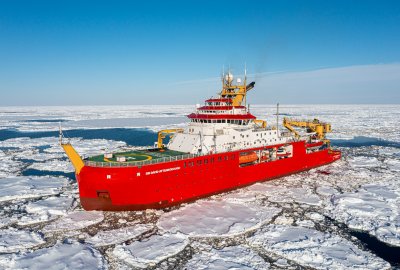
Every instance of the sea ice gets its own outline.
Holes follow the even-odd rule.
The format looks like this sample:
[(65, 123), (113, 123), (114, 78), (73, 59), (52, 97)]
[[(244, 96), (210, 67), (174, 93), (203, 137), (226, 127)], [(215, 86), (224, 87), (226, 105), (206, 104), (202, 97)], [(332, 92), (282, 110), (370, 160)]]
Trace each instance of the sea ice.
[(348, 225), (350, 228), (369, 232), (371, 234), (376, 236), (380, 240), (393, 245), (400, 246), (400, 187), (395, 185), (392, 187), (388, 185), (376, 184), (370, 184), (359, 187), (361, 188), (355, 192), (349, 192), (332, 197), (332, 202), (330, 214), (334, 218)]
[(17, 199), (22, 199), (40, 197), (46, 195), (51, 195), (59, 193), (62, 187), (66, 185), (69, 181), (65, 178), (59, 177), (38, 177), (19, 176), (15, 177), (11, 177), (5, 178), (0, 179), (0, 202), (5, 201)]
[(51, 269), (57, 270), (70, 269), (108, 269), (100, 253), (96, 250), (87, 245), (85, 245), (75, 242), (71, 243), (59, 243), (52, 247), (37, 250), (29, 253), (25, 253), (15, 256), (8, 263), (7, 269), (30, 269), (34, 270)]
[(104, 216), (102, 212), (90, 211), (76, 211), (78, 212), (73, 212), (67, 215), (62, 217), (55, 221), (47, 225), (43, 228), (43, 232), (48, 233), (62, 231), (66, 231), (77, 230), (99, 223), (104, 220)]
[(24, 208), (28, 215), (23, 216), (19, 219), (18, 224), (21, 225), (25, 225), (32, 224), (49, 220), (54, 219), (58, 216), (66, 215), (68, 209), (70, 208), (74, 198), (63, 196), (58, 197), (50, 197), (43, 200), (28, 203)]
[(175, 255), (182, 251), (189, 243), (188, 239), (184, 236), (179, 234), (171, 234), (167, 233), (162, 235), (153, 235), (146, 239), (140, 241), (136, 241), (128, 245), (119, 245), (115, 247), (112, 253), (117, 259), (121, 260), (130, 265), (134, 267), (145, 268), (149, 266), (154, 266), (158, 263), (167, 258)]
[(336, 235), (320, 232), (312, 229), (301, 227), (297, 227), (286, 225), (269, 225), (264, 227), (249, 238), (249, 243), (253, 246), (260, 246), (268, 252), (272, 252), (301, 265), (321, 269), (346, 269), (351, 268), (374, 269), (389, 269), (390, 265), (385, 261), (370, 253), (360, 250), (352, 243)]
[(231, 246), (220, 249), (213, 249), (202, 251), (194, 255), (187, 263), (184, 267), (184, 269), (211, 270), (239, 269), (244, 270), (258, 270), (269, 269), (270, 264), (262, 259), (257, 253), (250, 249), (246, 247), (240, 246)]
[(6, 229), (0, 229), (0, 253), (6, 253), (15, 252), (30, 248), (44, 243), (43, 239), (38, 233), (25, 231), (26, 230), (20, 230), (12, 228)]
[(378, 159), (374, 157), (360, 156), (357, 156), (353, 157), (348, 159), (348, 160), (351, 166), (355, 168), (364, 168), (377, 167), (381, 164), (380, 163)]
[(7, 154), (0, 150), (0, 178), (3, 178), (12, 176), (16, 175), (21, 171), (24, 166), (24, 162), (14, 160), (13, 157)]
[(137, 224), (135, 225), (121, 228), (107, 231), (100, 231), (94, 236), (86, 240), (86, 242), (95, 246), (96, 247), (109, 245), (114, 244), (118, 244), (134, 238), (139, 236), (146, 232), (150, 231), (153, 227), (153, 225), (147, 224)]
[[(321, 201), (319, 197), (311, 192), (311, 187), (290, 187), (288, 184), (284, 185), (278, 185), (275, 183), (271, 183), (268, 182), (264, 183), (257, 183), (249, 187), (248, 190), (262, 195), (268, 198), (268, 201), (280, 203), (291, 202), (296, 202), (301, 204), (312, 205), (316, 206), (321, 204)], [(287, 178), (287, 183), (291, 183), (296, 178), (293, 176)]]
[(161, 216), (157, 224), (160, 229), (174, 233), (178, 232), (192, 236), (214, 236), (218, 237), (242, 233), (248, 230), (259, 226), (271, 220), (279, 211), (277, 208), (260, 206), (255, 204), (244, 204), (234, 203), (222, 200), (218, 201), (214, 200), (201, 200), (164, 214)]
[(32, 169), (42, 171), (58, 171), (67, 173), (72, 171), (73, 173), (74, 169), (70, 161), (66, 160), (47, 160), (49, 161), (39, 162), (33, 162), (29, 167), (28, 165), (27, 169)]

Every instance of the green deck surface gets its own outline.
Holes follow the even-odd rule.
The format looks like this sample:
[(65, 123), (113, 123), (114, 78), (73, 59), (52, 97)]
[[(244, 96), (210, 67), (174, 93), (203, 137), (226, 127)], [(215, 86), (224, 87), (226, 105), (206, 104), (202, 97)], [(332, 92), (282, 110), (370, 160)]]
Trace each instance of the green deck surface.
[(104, 155), (100, 155), (91, 157), (88, 158), (89, 161), (102, 162), (117, 162), (117, 157), (120, 156), (125, 156), (126, 158), (126, 163), (149, 160), (154, 160), (161, 159), (166, 157), (170, 157), (183, 155), (188, 153), (186, 153), (165, 149), (160, 151), (138, 150), (125, 152), (121, 152), (113, 153), (113, 157), (108, 159), (104, 158)]

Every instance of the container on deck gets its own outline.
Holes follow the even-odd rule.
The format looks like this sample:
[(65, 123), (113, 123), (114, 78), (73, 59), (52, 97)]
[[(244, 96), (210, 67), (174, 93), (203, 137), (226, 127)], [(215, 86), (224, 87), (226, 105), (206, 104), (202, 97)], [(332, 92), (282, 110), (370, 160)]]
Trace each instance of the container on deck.
[(117, 156), (116, 158), (117, 162), (126, 162), (126, 157), (124, 156)]

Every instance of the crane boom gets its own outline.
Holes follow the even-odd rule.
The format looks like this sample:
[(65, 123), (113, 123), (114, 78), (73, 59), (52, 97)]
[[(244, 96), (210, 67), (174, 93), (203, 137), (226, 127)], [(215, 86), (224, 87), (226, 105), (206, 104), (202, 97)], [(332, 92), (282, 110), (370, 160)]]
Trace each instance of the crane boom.
[(325, 137), (326, 133), (331, 132), (331, 126), (329, 123), (325, 123), (321, 122), (317, 119), (310, 121), (299, 120), (291, 119), (285, 117), (283, 121), (283, 124), (287, 129), (295, 134), (296, 138), (297, 138), (301, 137), (299, 133), (294, 127), (306, 128), (308, 132), (315, 132), (317, 136), (318, 139), (321, 140), (328, 142)]

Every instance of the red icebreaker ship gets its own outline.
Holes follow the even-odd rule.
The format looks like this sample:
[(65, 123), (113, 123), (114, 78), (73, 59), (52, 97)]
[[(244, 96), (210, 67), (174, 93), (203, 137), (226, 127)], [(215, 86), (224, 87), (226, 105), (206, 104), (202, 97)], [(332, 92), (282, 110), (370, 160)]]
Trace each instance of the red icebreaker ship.
[[(316, 119), (310, 121), (284, 118), (283, 125), (286, 129), (281, 131), (278, 126), (270, 126), (263, 120), (257, 120), (246, 105), (246, 94), (254, 87), (255, 83), (246, 84), (246, 75), (242, 80), (238, 77), (235, 83), (232, 74), (222, 75), (222, 89), (219, 96), (206, 100), (204, 106), (197, 106), (196, 111), (188, 116), (190, 120), (186, 128), (163, 130), (158, 133), (158, 140), (152, 148), (130, 148), (118, 153), (109, 153), (82, 159), (70, 143), (64, 143), (60, 132), (60, 143), (74, 166), (78, 183), (81, 204), (85, 210), (104, 210), (109, 211), (132, 210), (141, 210), (151, 208), (163, 208), (235, 189), (255, 183), (307, 170), (333, 162), (341, 158), (341, 153), (331, 149), (330, 143), (324, 135), (331, 130), (330, 124), (321, 122)], [(163, 138), (170, 136), (169, 142), (164, 146)]]

